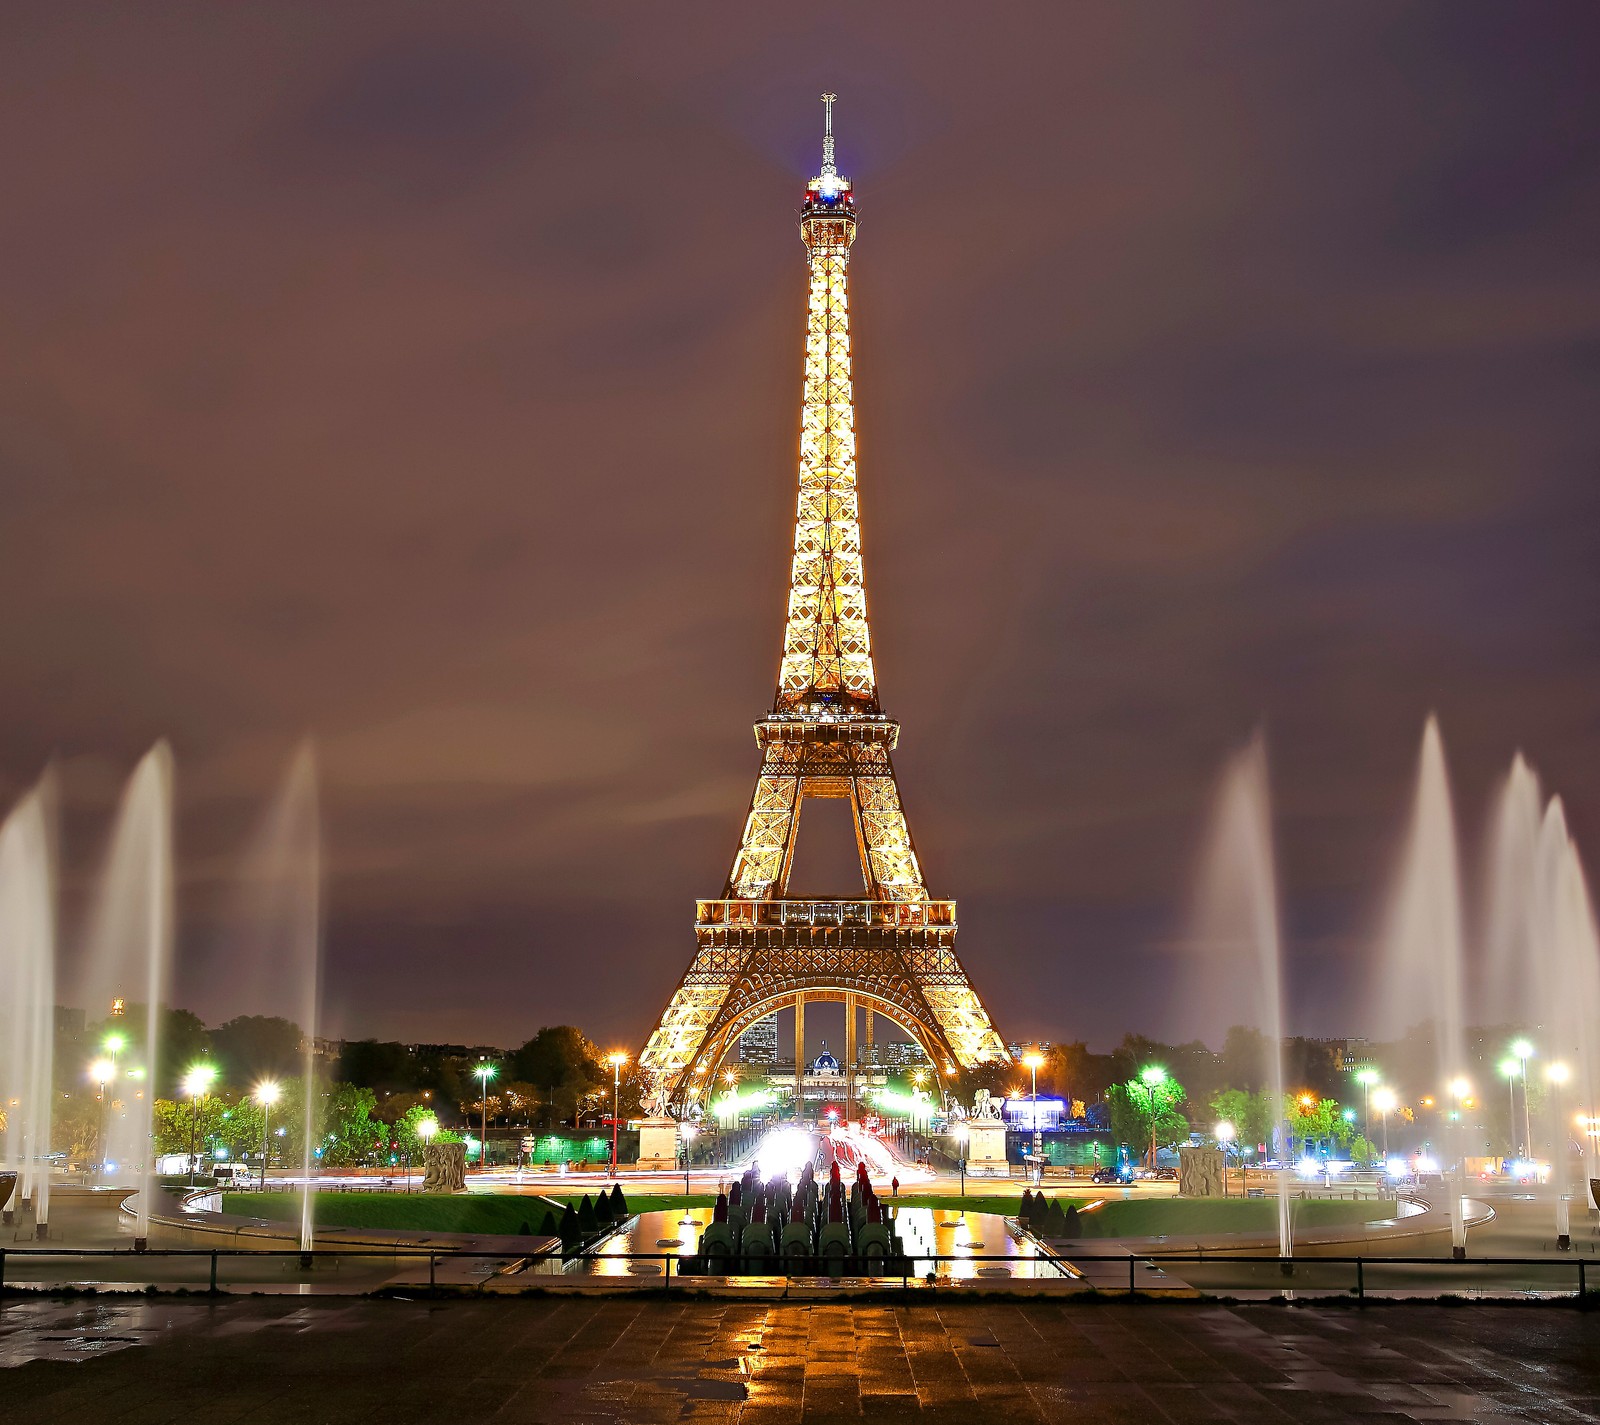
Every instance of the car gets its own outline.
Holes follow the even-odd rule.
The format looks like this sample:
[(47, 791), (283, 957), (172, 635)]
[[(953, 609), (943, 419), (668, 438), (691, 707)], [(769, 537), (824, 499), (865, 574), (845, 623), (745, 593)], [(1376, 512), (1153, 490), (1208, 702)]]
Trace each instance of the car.
[(1100, 1167), (1094, 1171), (1091, 1181), (1096, 1184), (1118, 1184), (1126, 1186), (1132, 1185), (1135, 1180), (1131, 1172), (1110, 1167)]

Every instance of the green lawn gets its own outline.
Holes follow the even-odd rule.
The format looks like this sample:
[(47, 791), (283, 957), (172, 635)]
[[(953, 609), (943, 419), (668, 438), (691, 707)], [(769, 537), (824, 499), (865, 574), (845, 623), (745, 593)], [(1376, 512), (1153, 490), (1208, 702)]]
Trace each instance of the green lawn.
[[(373, 1228), (383, 1230), (517, 1235), (526, 1230), (536, 1233), (552, 1203), (558, 1216), (568, 1200), (576, 1207), (583, 1194), (540, 1197), (485, 1193), (450, 1195), (386, 1192), (319, 1193), (315, 1205), (317, 1225)], [(1101, 1207), (1081, 1216), (1085, 1238), (1271, 1232), (1276, 1220), (1276, 1202), (1270, 1199), (1191, 1200), (1172, 1197), (1123, 1199), (1105, 1198)], [(1392, 1200), (1334, 1201), (1312, 1200), (1291, 1202), (1296, 1227), (1306, 1228), (1358, 1223), (1393, 1216)], [(967, 1196), (901, 1196), (897, 1206), (930, 1208), (943, 1212), (969, 1211), (1016, 1216), (1021, 1193)], [(224, 1193), (223, 1212), (287, 1221), (299, 1220), (299, 1194), (284, 1192)], [(626, 1199), (632, 1213), (679, 1209), (686, 1203), (683, 1195), (640, 1194)], [(1081, 1208), (1101, 1198), (1086, 1193), (1048, 1193), (1065, 1207), (1075, 1201)], [(688, 1200), (692, 1206), (707, 1207), (715, 1202), (712, 1193), (696, 1193)]]
[[(326, 1192), (315, 1197), (315, 1216), (318, 1226), (369, 1228), (384, 1230), (518, 1235), (526, 1231), (536, 1234), (550, 1203), (536, 1197), (481, 1194), (457, 1195), (385, 1192)], [(300, 1194), (285, 1192), (226, 1193), (223, 1198), (223, 1212), (283, 1221), (299, 1221)]]
[[(1186, 1199), (1168, 1196), (1142, 1199), (1102, 1198), (1086, 1193), (1047, 1193), (1064, 1207), (1075, 1202), (1080, 1209), (1097, 1200), (1104, 1205), (1081, 1216), (1084, 1237), (1094, 1238), (1225, 1233), (1257, 1233), (1273, 1231), (1277, 1222), (1275, 1199)], [(1309, 1228), (1358, 1223), (1392, 1217), (1395, 1210), (1393, 1200), (1336, 1201), (1314, 1199), (1290, 1202), (1295, 1226)], [(1021, 1194), (1000, 1196), (929, 1196), (901, 1197), (900, 1205), (931, 1207), (941, 1211), (985, 1212), (1016, 1216)]]

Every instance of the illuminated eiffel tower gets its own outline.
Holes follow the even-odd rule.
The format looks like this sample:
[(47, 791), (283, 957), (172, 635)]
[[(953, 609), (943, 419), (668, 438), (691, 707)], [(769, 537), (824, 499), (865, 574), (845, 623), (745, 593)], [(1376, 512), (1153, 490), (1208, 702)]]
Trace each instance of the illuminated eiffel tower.
[[(864, 1009), (869, 1045), (875, 1013), (894, 1021), (920, 1044), (941, 1075), (1007, 1054), (955, 953), (956, 904), (930, 899), (901, 803), (891, 758), (900, 728), (880, 708), (865, 599), (858, 504), (846, 271), (858, 223), (850, 181), (835, 169), (831, 95), (826, 94), (822, 171), (808, 183), (800, 220), (810, 271), (801, 441), (792, 576), (779, 681), (772, 711), (754, 726), (762, 762), (741, 840), (720, 899), (696, 902), (697, 950), (640, 1059), (656, 1109), (685, 1112), (705, 1098), (718, 1066), (748, 1026), (782, 1009), (795, 1008), (797, 1106), (804, 1063), (805, 1003), (842, 1000), (847, 1008), (844, 1068), (848, 1111), (856, 1053), (856, 1013)], [(861, 900), (804, 900), (786, 896), (803, 802), (810, 797), (849, 799), (864, 886)]]

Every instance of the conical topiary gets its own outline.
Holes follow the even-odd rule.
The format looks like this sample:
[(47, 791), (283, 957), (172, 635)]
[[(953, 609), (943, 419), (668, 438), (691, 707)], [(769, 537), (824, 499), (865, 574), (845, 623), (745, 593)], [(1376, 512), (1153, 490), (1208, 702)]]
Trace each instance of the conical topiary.
[(1083, 1234), (1083, 1226), (1080, 1213), (1076, 1205), (1072, 1203), (1066, 1210), (1064, 1214), (1064, 1229), (1062, 1235), (1067, 1238), (1080, 1238)]
[(1025, 1221), (1030, 1220), (1033, 1212), (1033, 1195), (1030, 1189), (1025, 1188), (1022, 1197), (1018, 1216)]
[(588, 1194), (585, 1194), (577, 1211), (577, 1220), (581, 1231), (586, 1235), (592, 1234), (598, 1231), (599, 1223), (595, 1207)]
[(1049, 1205), (1046, 1230), (1048, 1237), (1064, 1237), (1066, 1233), (1066, 1219), (1059, 1199), (1052, 1199)]
[(553, 1237), (560, 1235), (557, 1220), (553, 1209), (547, 1209), (540, 1224), (539, 1235)]
[(602, 1189), (597, 1195), (595, 1202), (595, 1214), (598, 1224), (603, 1228), (612, 1224), (613, 1216), (609, 1194)]
[(559, 1234), (564, 1248), (571, 1248), (580, 1243), (583, 1233), (578, 1213), (574, 1209), (569, 1201), (565, 1206), (559, 1226)]
[(613, 1186), (611, 1194), (611, 1204), (613, 1219), (619, 1222), (625, 1220), (630, 1214), (629, 1208), (619, 1183)]

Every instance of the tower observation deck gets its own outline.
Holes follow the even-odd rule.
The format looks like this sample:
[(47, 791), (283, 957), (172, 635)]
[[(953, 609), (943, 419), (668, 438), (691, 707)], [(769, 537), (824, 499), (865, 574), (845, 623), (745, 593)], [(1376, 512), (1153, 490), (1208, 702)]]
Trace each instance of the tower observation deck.
[[(946, 1072), (1007, 1055), (955, 952), (955, 902), (930, 898), (903, 808), (891, 758), (900, 726), (881, 709), (866, 602), (858, 493), (847, 276), (858, 223), (853, 185), (836, 167), (831, 95), (826, 95), (821, 171), (807, 183), (799, 218), (809, 273), (797, 496), (790, 583), (776, 692), (771, 711), (754, 725), (762, 761), (739, 844), (720, 898), (696, 903), (697, 951), (640, 1056), (654, 1102), (685, 1114), (706, 1097), (717, 1067), (749, 1025), (791, 1005), (795, 1011), (797, 1066), (804, 1063), (804, 1007), (808, 1000), (843, 1000), (846, 1007), (845, 1075), (848, 1086), (856, 1065), (856, 1011), (864, 1009), (869, 1044), (874, 1013), (896, 1022)], [(803, 803), (813, 797), (849, 800), (863, 881), (859, 898), (793, 899), (787, 893)]]

